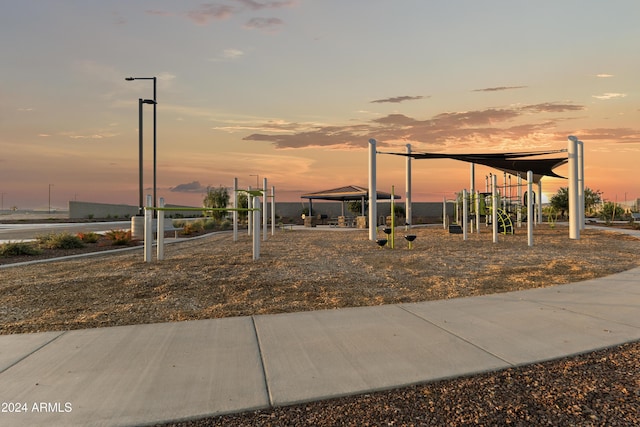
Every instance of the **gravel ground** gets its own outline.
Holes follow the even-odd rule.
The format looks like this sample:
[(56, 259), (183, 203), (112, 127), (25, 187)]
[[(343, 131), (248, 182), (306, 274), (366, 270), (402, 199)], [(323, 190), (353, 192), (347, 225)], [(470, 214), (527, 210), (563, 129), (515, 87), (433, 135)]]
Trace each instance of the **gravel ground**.
[[(0, 269), (0, 333), (6, 334), (297, 311), (408, 302), (477, 295), (569, 283), (612, 274), (640, 265), (638, 238), (587, 229), (578, 242), (567, 239), (567, 230), (537, 227), (533, 249), (526, 246), (526, 233), (500, 237), (499, 244), (492, 244), (490, 233), (472, 235), (465, 243), (460, 235), (450, 235), (441, 229), (414, 229), (418, 237), (411, 251), (400, 235), (395, 250), (378, 247), (367, 239), (366, 232), (280, 232), (262, 244), (261, 259), (252, 262), (250, 240), (245, 235), (235, 244), (228, 233), (168, 246), (166, 262), (145, 264), (140, 252), (69, 261)], [(534, 425), (593, 426), (639, 425), (640, 373), (640, 341), (566, 359), (381, 392), (248, 413), (195, 420), (166, 426), (273, 426), (502, 425)]]

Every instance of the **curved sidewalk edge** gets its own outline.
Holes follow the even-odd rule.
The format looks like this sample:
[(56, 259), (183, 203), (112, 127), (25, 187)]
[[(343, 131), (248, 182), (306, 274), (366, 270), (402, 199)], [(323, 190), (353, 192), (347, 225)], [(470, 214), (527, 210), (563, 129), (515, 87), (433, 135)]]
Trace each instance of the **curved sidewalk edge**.
[(608, 277), (566, 285), (484, 296), (418, 303), (282, 314), (44, 333), (0, 336), (0, 402), (13, 402), (12, 412), (0, 413), (0, 425), (142, 425), (210, 416), (399, 387), (446, 378), (473, 374), (573, 355), (640, 339), (640, 267)]

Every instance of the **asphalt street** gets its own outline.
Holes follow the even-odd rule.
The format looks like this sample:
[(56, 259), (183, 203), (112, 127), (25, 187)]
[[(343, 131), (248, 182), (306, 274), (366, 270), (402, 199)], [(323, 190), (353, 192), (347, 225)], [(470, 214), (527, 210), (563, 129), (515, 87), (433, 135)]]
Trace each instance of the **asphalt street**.
[(63, 233), (65, 232), (74, 234), (80, 232), (103, 232), (118, 229), (130, 229), (131, 225), (130, 221), (115, 221), (111, 222), (73, 223), (53, 223), (45, 224), (41, 223), (23, 224), (6, 224), (0, 223), (0, 243), (31, 240), (36, 238), (36, 236), (51, 233)]

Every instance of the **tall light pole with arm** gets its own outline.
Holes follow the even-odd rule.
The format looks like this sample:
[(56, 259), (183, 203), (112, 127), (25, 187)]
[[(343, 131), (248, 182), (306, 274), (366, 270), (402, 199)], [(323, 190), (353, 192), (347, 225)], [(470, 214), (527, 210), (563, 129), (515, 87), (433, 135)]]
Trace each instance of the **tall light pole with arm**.
[[(124, 79), (127, 81), (140, 80), (153, 80), (153, 206), (156, 207), (157, 205), (157, 176), (156, 172), (157, 158), (157, 129), (156, 122), (157, 114), (156, 116), (157, 94), (156, 90), (157, 82), (157, 77), (128, 77)], [(143, 201), (141, 198), (140, 206), (143, 206)], [(149, 99), (144, 101), (150, 101)], [(142, 155), (139, 156), (142, 158)]]
[(139, 203), (138, 216), (142, 216), (144, 208), (143, 183), (143, 104), (156, 104), (155, 100), (145, 99), (139, 98)]

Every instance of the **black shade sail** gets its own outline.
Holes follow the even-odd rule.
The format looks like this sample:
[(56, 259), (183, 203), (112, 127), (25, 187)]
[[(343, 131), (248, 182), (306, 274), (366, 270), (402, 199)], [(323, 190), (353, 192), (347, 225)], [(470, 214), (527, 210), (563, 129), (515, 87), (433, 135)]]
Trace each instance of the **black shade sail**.
[(529, 157), (542, 156), (566, 151), (564, 150), (558, 150), (556, 151), (550, 151), (515, 153), (466, 154), (423, 153), (379, 153), (406, 156), (410, 156), (415, 159), (451, 159), (480, 164), (497, 169), (515, 176), (519, 175), (525, 179), (528, 171), (532, 171), (534, 182), (537, 183), (545, 176), (564, 178), (552, 170), (568, 162), (568, 157), (560, 157), (537, 159), (532, 159)]
[[(347, 186), (326, 190), (318, 192), (303, 194), (300, 198), (339, 201), (353, 201), (368, 200), (368, 188), (356, 186)], [(377, 199), (391, 199), (391, 194), (386, 192), (376, 191)], [(394, 194), (394, 199), (400, 199), (400, 196)]]

